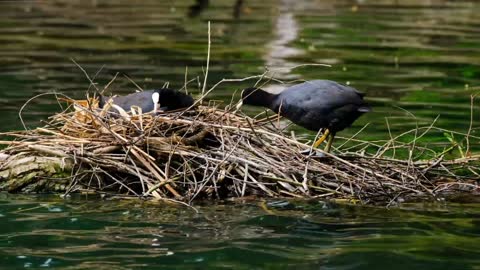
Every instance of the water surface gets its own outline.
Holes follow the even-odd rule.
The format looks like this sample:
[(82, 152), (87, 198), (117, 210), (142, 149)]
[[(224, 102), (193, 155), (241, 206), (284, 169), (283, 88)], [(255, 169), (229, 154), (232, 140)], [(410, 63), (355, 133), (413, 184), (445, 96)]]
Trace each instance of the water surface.
[(406, 204), (399, 208), (390, 209), (319, 202), (274, 201), (267, 203), (267, 210), (263, 210), (256, 201), (249, 202), (197, 205), (195, 209), (148, 202), (105, 200), (77, 196), (66, 200), (53, 196), (29, 197), (0, 195), (0, 219), (3, 223), (0, 238), (2, 265), (10, 268), (101, 269), (318, 269), (382, 269), (387, 266), (392, 269), (476, 269), (480, 262), (476, 241), (480, 232), (479, 225), (479, 204)]

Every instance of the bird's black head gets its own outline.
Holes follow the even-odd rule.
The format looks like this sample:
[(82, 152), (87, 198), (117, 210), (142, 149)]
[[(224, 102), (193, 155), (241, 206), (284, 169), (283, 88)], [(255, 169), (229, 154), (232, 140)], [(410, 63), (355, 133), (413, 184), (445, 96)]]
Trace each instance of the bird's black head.
[(190, 107), (194, 104), (194, 100), (191, 96), (181, 92), (172, 89), (166, 88), (162, 88), (164, 89), (158, 89), (154, 90), (154, 93), (158, 93), (159, 95), (159, 99), (160, 107), (164, 108), (166, 110), (172, 110)]
[(259, 88), (251, 87), (252, 88), (247, 88), (243, 90), (241, 96), (243, 103), (243, 104), (255, 106), (261, 106), (268, 107), (272, 104), (275, 97), (275, 95)]

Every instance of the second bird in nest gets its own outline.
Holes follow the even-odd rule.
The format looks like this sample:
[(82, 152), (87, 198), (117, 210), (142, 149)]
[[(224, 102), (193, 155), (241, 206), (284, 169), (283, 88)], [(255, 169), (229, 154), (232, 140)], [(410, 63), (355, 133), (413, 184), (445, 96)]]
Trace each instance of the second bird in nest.
[[(142, 113), (164, 111), (170, 111), (189, 107), (194, 104), (194, 100), (190, 95), (168, 88), (161, 89), (149, 90), (134, 93), (124, 96), (118, 96), (112, 97), (113, 104), (118, 106), (128, 112), (132, 106), (137, 106), (142, 109)], [(99, 100), (99, 107), (103, 108), (110, 98), (100, 95)]]

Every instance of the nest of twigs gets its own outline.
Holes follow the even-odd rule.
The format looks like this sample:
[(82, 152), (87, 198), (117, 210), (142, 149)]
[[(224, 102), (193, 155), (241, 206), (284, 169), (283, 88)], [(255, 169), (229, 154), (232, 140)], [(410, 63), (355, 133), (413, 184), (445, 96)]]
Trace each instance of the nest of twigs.
[(195, 199), (223, 199), (253, 195), (269, 197), (333, 198), (358, 200), (364, 203), (375, 202), (391, 202), (396, 200), (421, 196), (434, 196), (447, 191), (457, 190), (474, 191), (478, 189), (478, 177), (455, 174), (457, 168), (466, 166), (478, 171), (478, 156), (447, 161), (442, 157), (426, 161), (397, 160), (365, 154), (345, 153), (326, 154), (322, 157), (299, 153), (311, 146), (286, 135), (269, 123), (270, 119), (257, 120), (238, 113), (213, 106), (199, 106), (186, 110), (155, 115), (149, 114), (114, 116), (106, 109), (100, 110), (76, 104), (76, 110), (69, 110), (52, 116), (46, 126), (29, 131), (8, 133), (16, 138), (0, 154), (6, 157), (0, 168), (0, 189), (16, 192), (27, 191), (96, 192), (108, 193), (117, 195), (174, 199), (189, 203)]

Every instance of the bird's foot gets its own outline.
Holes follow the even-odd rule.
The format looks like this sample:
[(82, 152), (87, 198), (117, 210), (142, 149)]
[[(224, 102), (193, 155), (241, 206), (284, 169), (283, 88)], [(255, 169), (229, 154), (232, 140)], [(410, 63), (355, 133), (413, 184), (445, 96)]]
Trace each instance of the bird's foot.
[(318, 157), (326, 157), (325, 153), (316, 149), (312, 148), (307, 149), (299, 152), (301, 153), (301, 154), (309, 156)]

